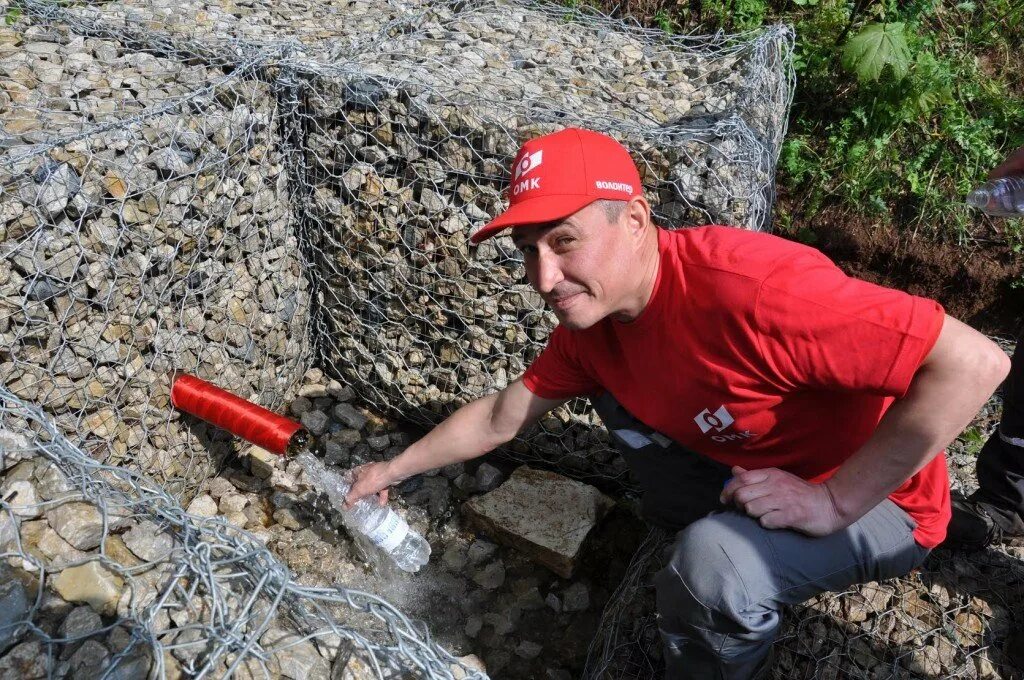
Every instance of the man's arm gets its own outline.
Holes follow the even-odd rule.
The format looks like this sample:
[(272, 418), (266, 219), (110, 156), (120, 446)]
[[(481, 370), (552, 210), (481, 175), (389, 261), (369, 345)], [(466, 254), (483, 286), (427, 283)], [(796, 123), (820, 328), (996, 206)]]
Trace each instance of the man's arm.
[(545, 399), (533, 394), (519, 378), (502, 390), (465, 405), (394, 459), (381, 463), (371, 463), (354, 469), (355, 481), (346, 499), (347, 507), (363, 496), (378, 493), (381, 504), (387, 503), (388, 487), (421, 472), (478, 457), (511, 440), (522, 430), (547, 412), (564, 403), (567, 399)]
[(935, 345), (917, 370), (906, 394), (888, 409), (871, 438), (854, 454), (841, 465), (834, 476), (823, 484), (811, 484), (789, 473), (773, 468), (749, 471), (734, 467), (735, 478), (723, 489), (722, 502), (733, 502), (768, 528), (790, 528), (814, 535), (826, 535), (852, 524), (922, 468), (963, 430), (1009, 372), (1009, 359), (1001, 349), (982, 334), (947, 315)]

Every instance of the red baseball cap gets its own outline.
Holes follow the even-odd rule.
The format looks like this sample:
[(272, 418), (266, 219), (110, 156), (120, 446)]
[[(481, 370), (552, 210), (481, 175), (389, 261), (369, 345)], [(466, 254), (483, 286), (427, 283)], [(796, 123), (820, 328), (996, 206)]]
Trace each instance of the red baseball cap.
[(479, 243), (507, 228), (551, 222), (568, 216), (598, 199), (627, 200), (642, 193), (642, 187), (638, 171), (627, 150), (610, 136), (579, 128), (566, 129), (530, 140), (521, 147), (512, 166), (512, 178), (509, 190), (509, 207), (495, 219), (470, 236), (471, 243)]

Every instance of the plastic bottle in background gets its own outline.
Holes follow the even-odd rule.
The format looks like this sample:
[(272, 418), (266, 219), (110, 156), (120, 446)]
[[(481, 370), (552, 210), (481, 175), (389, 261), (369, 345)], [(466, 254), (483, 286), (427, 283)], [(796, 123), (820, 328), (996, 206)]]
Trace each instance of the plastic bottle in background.
[(972, 206), (991, 216), (1004, 217), (1024, 217), (1024, 176), (1012, 176), (986, 182), (971, 192), (967, 197), (967, 203)]
[(431, 549), (429, 543), (402, 518), (388, 506), (380, 506), (373, 497), (362, 498), (349, 510), (343, 510), (343, 502), (352, 484), (346, 474), (328, 470), (324, 464), (308, 450), (297, 454), (295, 459), (302, 467), (306, 473), (329, 498), (332, 504), (341, 511), (347, 525), (365, 535), (375, 545), (392, 558), (399, 568), (408, 572), (415, 572), (429, 560)]

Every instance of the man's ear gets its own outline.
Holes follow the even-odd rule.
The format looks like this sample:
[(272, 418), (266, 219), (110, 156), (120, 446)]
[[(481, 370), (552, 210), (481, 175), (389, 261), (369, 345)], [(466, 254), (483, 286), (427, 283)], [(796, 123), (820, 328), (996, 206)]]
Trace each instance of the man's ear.
[(650, 207), (644, 196), (637, 196), (632, 198), (628, 201), (625, 209), (627, 224), (630, 236), (635, 238), (639, 242), (642, 238), (652, 226)]

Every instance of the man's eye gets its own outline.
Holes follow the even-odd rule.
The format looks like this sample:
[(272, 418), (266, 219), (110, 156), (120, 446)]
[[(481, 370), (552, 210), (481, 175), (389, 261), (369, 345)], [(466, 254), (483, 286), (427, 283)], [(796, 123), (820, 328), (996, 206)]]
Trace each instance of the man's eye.
[(575, 240), (573, 237), (569, 237), (565, 236), (567, 237), (562, 237), (557, 240), (557, 244), (560, 246), (565, 246), (571, 244)]

